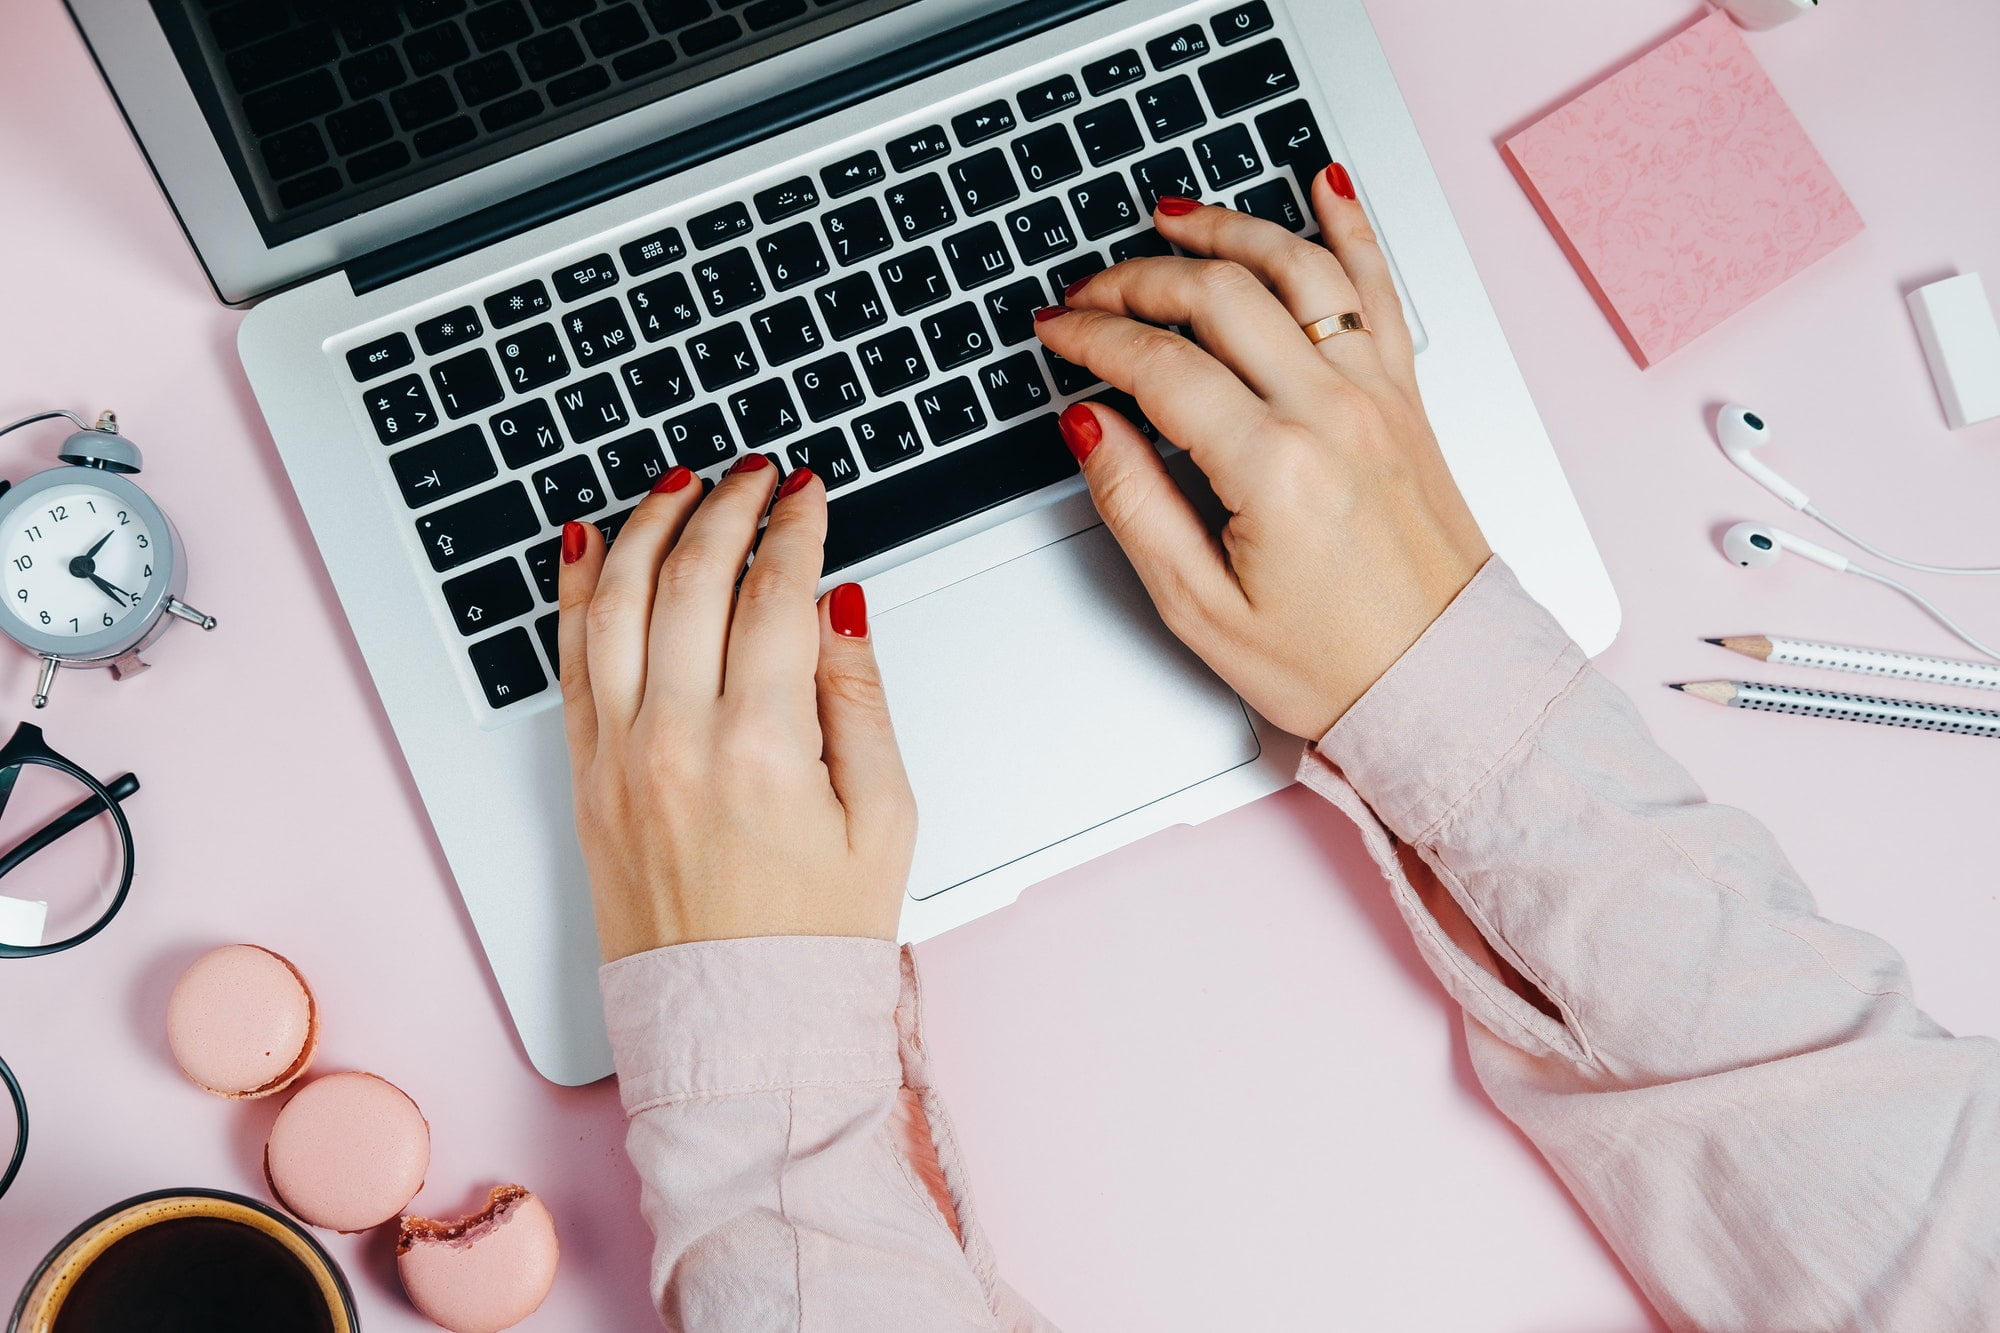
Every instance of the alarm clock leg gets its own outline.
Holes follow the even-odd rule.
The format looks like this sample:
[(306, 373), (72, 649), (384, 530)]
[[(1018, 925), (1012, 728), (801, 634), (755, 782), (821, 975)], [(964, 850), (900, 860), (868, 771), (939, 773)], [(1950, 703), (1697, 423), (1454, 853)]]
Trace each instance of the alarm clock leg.
[(34, 709), (41, 709), (47, 706), (49, 694), (59, 663), (55, 657), (43, 657), (35, 693), (32, 700)]

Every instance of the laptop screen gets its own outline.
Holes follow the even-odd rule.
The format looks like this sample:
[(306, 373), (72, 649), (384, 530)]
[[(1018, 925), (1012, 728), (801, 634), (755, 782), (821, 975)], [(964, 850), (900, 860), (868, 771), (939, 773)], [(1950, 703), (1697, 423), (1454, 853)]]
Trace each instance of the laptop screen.
[(901, 5), (911, 0), (151, 0), (152, 7), (267, 245), (279, 245)]

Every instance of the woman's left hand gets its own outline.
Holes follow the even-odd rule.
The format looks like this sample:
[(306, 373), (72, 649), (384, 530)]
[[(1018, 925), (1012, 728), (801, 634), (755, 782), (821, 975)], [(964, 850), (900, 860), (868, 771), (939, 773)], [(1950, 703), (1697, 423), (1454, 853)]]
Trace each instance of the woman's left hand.
[(641, 502), (610, 549), (594, 525), (570, 523), (564, 531), (559, 648), (578, 830), (592, 885), (602, 950), (607, 961), (680, 942), (776, 935), (895, 936), (914, 843), (915, 806), (890, 723), (859, 585), (841, 584), (815, 605), (826, 525), (826, 491), (810, 472), (794, 472), (781, 489), (768, 459), (747, 454), (704, 499), (699, 481), (678, 466)]

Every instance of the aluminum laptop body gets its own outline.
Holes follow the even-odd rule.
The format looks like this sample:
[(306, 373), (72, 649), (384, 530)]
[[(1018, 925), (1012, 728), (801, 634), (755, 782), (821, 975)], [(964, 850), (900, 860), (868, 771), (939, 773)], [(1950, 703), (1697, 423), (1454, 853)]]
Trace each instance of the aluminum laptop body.
[[(1299, 743), (1256, 719), (1164, 630), (1053, 439), (1049, 416), (1068, 401), (1105, 392), (1018, 335), (1013, 293), (1144, 248), (1144, 226), (1091, 241), (1108, 191), (1144, 194), (1178, 144), (1201, 197), (1262, 208), (1304, 232), (1309, 166), (1284, 161), (1288, 143), (1349, 163), (1411, 307), (1423, 393), (1448, 461), (1491, 543), (1588, 652), (1608, 646), (1618, 603), (1359, 0), (1122, 0), (914, 0), (808, 14), (762, 47), (538, 142), (500, 143), (485, 160), (317, 227), (275, 225), (252, 205), (274, 187), (231, 157), (215, 106), (177, 72), (172, 23), (135, 21), (118, 0), (70, 0), (74, 12), (224, 300), (259, 301), (241, 328), (242, 359), (531, 1060), (548, 1079), (574, 1085), (609, 1074), (589, 892), (570, 820), (566, 750), (546, 635), (554, 610), (537, 554), (576, 505), (613, 529), (669, 454), (726, 443), (722, 424), (781, 464), (839, 474), (843, 566), (826, 581), (861, 580), (923, 824), (900, 930), (919, 941), (1006, 905), (1032, 884), (1174, 823), (1198, 823), (1290, 783)], [(531, 75), (565, 3), (584, 44), (639, 32), (605, 0), (535, 0), (514, 64)], [(991, 499), (971, 515), (893, 530), (929, 500), (895, 478), (923, 466)], [(870, 200), (887, 216), (889, 246), (848, 264), (834, 212)], [(762, 382), (706, 383), (720, 323), (730, 323)], [(1124, 100), (1146, 128), (1139, 150), (1100, 167), (1109, 101)], [(864, 271), (879, 299), (862, 334), (820, 289)], [(915, 252), (930, 249), (947, 293), (934, 305), (903, 309)], [(1081, 142), (1090, 161), (1049, 189), (1036, 183), (1056, 138)], [(308, 136), (287, 125), (266, 166), (307, 179)], [(323, 135), (362, 117), (353, 87), (335, 83), (340, 106), (316, 112)], [(894, 347), (913, 347), (921, 382), (881, 391)], [(467, 30), (489, 6), (418, 0)], [(908, 213), (921, 195), (956, 218), (931, 232)], [(828, 250), (809, 279), (786, 287), (799, 248)], [(846, 356), (858, 406), (825, 400)], [(1018, 193), (991, 212), (977, 195), (1004, 174)], [(758, 293), (718, 320), (732, 273)], [(566, 368), (544, 384), (529, 330)], [(1319, 140), (1286, 128), (1302, 103), (1315, 114)], [(530, 399), (556, 428), (541, 454)], [(665, 25), (659, 2), (617, 8)], [(407, 91), (415, 26), (399, 37)], [(278, 87), (325, 89), (309, 71)], [(1186, 133), (1154, 117), (1202, 116)]]

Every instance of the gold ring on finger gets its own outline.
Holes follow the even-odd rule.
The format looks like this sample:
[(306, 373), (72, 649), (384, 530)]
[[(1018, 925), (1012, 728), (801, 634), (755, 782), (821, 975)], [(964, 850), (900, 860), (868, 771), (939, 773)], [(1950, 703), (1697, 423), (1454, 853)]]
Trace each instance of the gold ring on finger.
[(1315, 345), (1342, 334), (1354, 332), (1373, 333), (1361, 312), (1348, 312), (1306, 323), (1301, 326), (1308, 339)]

